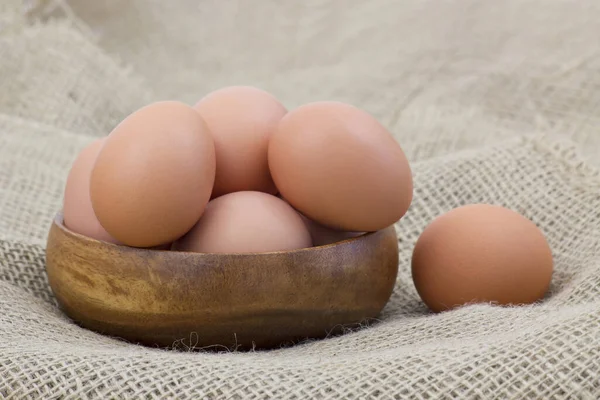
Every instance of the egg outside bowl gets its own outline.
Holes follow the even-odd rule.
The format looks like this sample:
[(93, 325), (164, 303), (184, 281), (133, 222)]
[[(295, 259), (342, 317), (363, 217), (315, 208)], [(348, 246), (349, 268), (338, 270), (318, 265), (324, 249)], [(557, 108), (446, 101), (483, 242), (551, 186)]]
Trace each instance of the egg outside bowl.
[(338, 331), (344, 326), (356, 324), (377, 317), (391, 296), (398, 271), (398, 246), (394, 226), (334, 244), (290, 251), (237, 254), (211, 254), (139, 249), (105, 243), (71, 232), (64, 226), (62, 215), (58, 214), (50, 229), (46, 252), (46, 269), (51, 287), (63, 311), (79, 325), (97, 332), (148, 346), (165, 347), (204, 348), (214, 346), (241, 349), (274, 347), (308, 338), (321, 338)]

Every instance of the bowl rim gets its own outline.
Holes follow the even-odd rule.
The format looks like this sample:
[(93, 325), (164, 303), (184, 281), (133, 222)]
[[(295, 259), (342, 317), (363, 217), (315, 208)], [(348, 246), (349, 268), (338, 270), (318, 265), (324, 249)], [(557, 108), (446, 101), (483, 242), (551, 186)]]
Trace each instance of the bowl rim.
[(104, 246), (149, 252), (171, 252), (184, 255), (195, 256), (201, 255), (208, 256), (252, 256), (286, 254), (299, 254), (314, 251), (320, 251), (364, 239), (377, 233), (385, 230), (395, 225), (393, 224), (377, 231), (363, 233), (357, 236), (326, 245), (314, 246), (290, 250), (262, 252), (203, 253), (199, 252), (179, 251), (177, 250), (135, 247), (107, 242), (92, 238), (75, 232), (69, 229), (64, 223), (64, 215), (62, 210), (57, 213), (53, 219), (53, 224), (61, 230), (67, 235), (97, 246)]

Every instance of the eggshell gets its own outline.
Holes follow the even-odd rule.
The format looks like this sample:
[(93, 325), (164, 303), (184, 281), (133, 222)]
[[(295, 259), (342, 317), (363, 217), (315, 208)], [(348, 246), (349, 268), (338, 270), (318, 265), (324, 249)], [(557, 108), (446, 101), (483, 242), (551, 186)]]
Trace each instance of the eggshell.
[(480, 204), (459, 207), (435, 219), (424, 231), (418, 240), (412, 257), (412, 274), (415, 286), (422, 299), (431, 310), (438, 312), (471, 303), (491, 302), (501, 305), (533, 303), (543, 298), (550, 285), (553, 269), (553, 260), (551, 250), (543, 234), (534, 223), (514, 211), (498, 206)]
[(282, 119), (270, 140), (268, 157), (271, 174), (277, 187), (283, 196), (292, 206), (311, 219), (330, 228), (346, 231), (375, 231), (391, 225), (403, 216), (411, 203), (413, 187), (410, 167), (403, 151), (388, 131), (371, 115), (353, 106), (337, 102), (317, 102), (302, 106), (290, 112)]
[(326, 227), (315, 222), (302, 215), (301, 215), (311, 236), (313, 246), (321, 246), (335, 243), (362, 235), (365, 232), (356, 232), (340, 231)]
[(104, 138), (93, 142), (82, 150), (72, 165), (67, 178), (64, 195), (63, 212), (64, 223), (67, 228), (76, 233), (95, 239), (116, 244), (118, 241), (111, 236), (106, 231), (101, 225), (96, 216), (92, 207), (90, 196), (90, 182), (91, 172), (97, 157), (104, 143)]
[(253, 87), (243, 86), (233, 86), (214, 91), (199, 101), (194, 107), (204, 118), (214, 138), (217, 158), (216, 176), (212, 198), (225, 194), (237, 191), (260, 191), (273, 194), (277, 191), (270, 175), (267, 159), (268, 140), (278, 123), (287, 111), (281, 103), (272, 95), (262, 90)]
[(92, 171), (90, 191), (93, 208), (102, 226), (113, 236), (128, 246), (151, 247), (174, 241), (191, 229), (201, 216), (210, 197), (214, 180), (216, 163), (213, 140), (206, 125), (198, 113), (183, 103), (168, 101), (148, 105), (133, 113), (117, 126), (108, 137)]
[(281, 251), (308, 247), (312, 246), (310, 235), (301, 217), (292, 207), (282, 200), (276, 197), (265, 193), (253, 191), (244, 191), (224, 195), (209, 202), (205, 213), (195, 227), (185, 236), (173, 245), (173, 250), (209, 253), (239, 253)]

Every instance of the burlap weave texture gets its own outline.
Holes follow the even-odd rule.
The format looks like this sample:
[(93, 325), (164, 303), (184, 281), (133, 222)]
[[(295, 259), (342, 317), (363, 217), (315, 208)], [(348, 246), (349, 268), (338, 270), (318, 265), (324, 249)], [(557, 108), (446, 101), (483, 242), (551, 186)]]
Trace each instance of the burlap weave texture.
[[(465, 398), (500, 399), (600, 398), (600, 171), (600, 2), (512, 1), (497, 3), (478, 1), (319, 1), (297, 2), (192, 1), (170, 2), (148, 1), (40, 1), (26, 7), (19, 1), (7, 0), (0, 9), (0, 398), (17, 399), (193, 399), (206, 398), (263, 399)], [(397, 226), (400, 249), (400, 269), (395, 292), (376, 326), (341, 336), (269, 352), (219, 353), (156, 350), (127, 344), (77, 327), (57, 309), (44, 272), (45, 237), (53, 214), (59, 209), (68, 168), (80, 149), (109, 130), (128, 113), (154, 99), (174, 98), (192, 102), (212, 88), (236, 83), (257, 84), (277, 94), (289, 107), (311, 100), (332, 98), (347, 101), (370, 111), (390, 128), (411, 159), (415, 181), (414, 204)], [(457, 206), (477, 202), (501, 204), (530, 217), (547, 235), (557, 264), (551, 291), (541, 305), (507, 308), (478, 305), (439, 315), (430, 315), (418, 298), (410, 277), (410, 256), (415, 242), (425, 225), (434, 217)]]

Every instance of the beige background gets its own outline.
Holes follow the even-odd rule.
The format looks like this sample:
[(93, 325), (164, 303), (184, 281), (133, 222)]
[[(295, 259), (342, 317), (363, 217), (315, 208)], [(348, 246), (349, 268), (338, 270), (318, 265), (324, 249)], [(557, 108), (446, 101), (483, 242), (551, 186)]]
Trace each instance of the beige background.
[[(335, 1), (207, 1), (75, 0), (35, 1), (3, 0), (0, 6), (0, 397), (15, 398), (347, 398), (533, 398), (599, 398), (600, 390), (600, 177), (596, 168), (600, 163), (600, 4), (596, 1), (525, 0), (521, 1)], [(332, 99), (350, 102), (371, 112), (387, 126), (407, 152), (415, 174), (415, 200), (406, 217), (397, 224), (401, 258), (398, 285), (378, 325), (343, 336), (272, 352), (211, 354), (161, 351), (133, 346), (76, 327), (57, 309), (46, 280), (43, 257), (46, 232), (53, 214), (60, 208), (65, 176), (77, 152), (95, 137), (107, 134), (124, 116), (153, 99), (178, 99), (191, 104), (212, 89), (231, 84), (253, 84), (273, 92), (290, 108), (312, 100)], [(501, 204), (529, 216), (546, 234), (557, 262), (552, 289), (545, 303), (520, 309), (476, 305), (442, 315), (429, 315), (420, 302), (410, 280), (410, 252), (421, 230), (433, 217), (456, 206), (476, 202)]]

